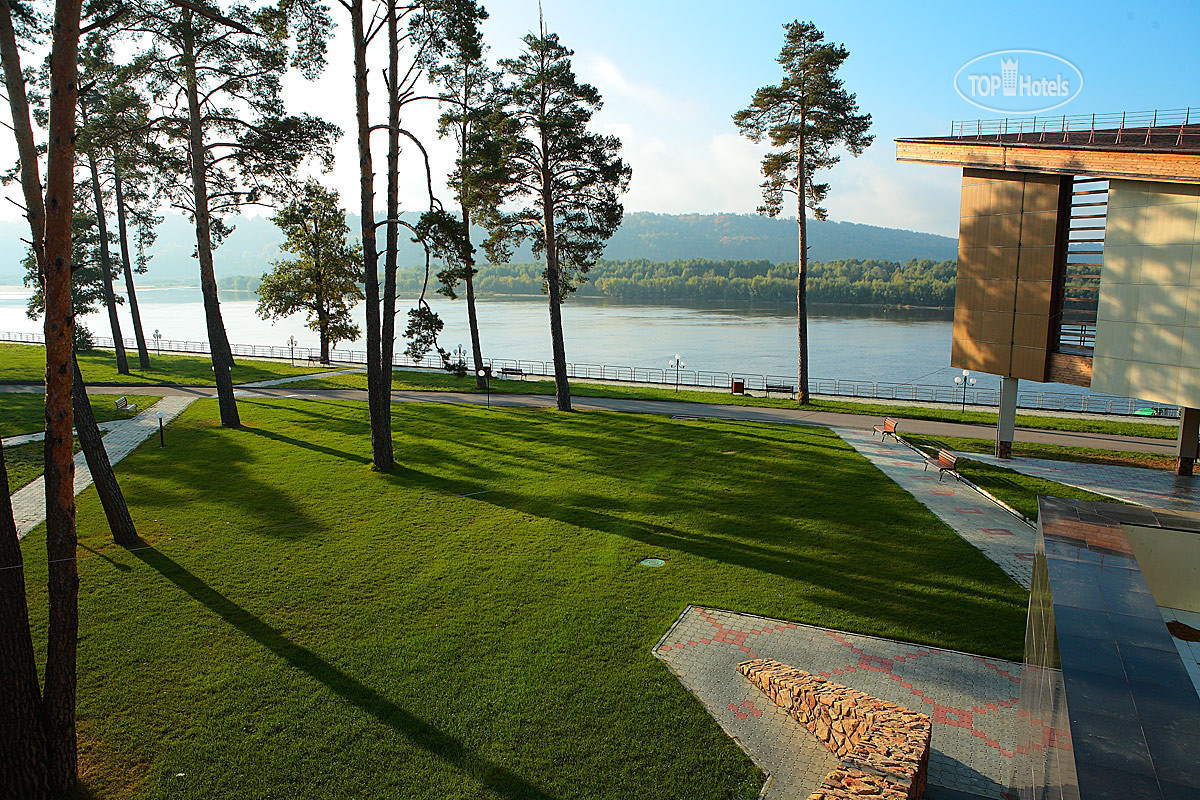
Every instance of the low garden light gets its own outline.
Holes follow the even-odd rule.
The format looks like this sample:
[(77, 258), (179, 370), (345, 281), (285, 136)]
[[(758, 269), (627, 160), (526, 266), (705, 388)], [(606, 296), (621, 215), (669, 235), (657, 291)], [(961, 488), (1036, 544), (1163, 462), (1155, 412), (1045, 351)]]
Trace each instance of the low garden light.
[(480, 377), (484, 378), (487, 395), (487, 406), (490, 410), (490, 385), (491, 369), (487, 366), (482, 368), (478, 369), (476, 374)]
[(160, 438), (160, 448), (165, 447), (165, 441), (163, 417), (163, 413), (161, 411), (157, 414)]

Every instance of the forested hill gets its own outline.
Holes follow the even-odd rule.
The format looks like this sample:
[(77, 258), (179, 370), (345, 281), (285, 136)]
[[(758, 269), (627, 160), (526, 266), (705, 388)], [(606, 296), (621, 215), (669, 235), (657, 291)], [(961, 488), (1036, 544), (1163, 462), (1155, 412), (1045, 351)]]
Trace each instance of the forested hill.
[[(743, 214), (673, 215), (631, 211), (608, 245), (604, 258), (611, 260), (645, 259), (658, 262), (694, 259), (742, 261), (794, 262), (797, 258), (797, 227), (795, 221)], [(913, 259), (953, 260), (957, 252), (954, 238), (854, 223), (810, 221), (810, 259), (821, 261), (853, 258), (903, 262)], [(216, 252), (216, 270), (219, 276), (260, 276), (278, 256), (279, 232), (269, 219), (259, 217), (235, 219), (236, 229)], [(196, 284), (197, 268), (194, 258), (194, 229), (184, 217), (170, 214), (160, 229), (149, 272), (142, 280), (146, 283)], [(19, 282), (23, 273), (20, 263), (25, 253), (23, 222), (0, 222), (0, 283)], [(403, 237), (400, 264), (415, 265), (425, 263), (420, 248)], [(533, 254), (526, 248), (514, 254), (515, 263), (534, 262)], [(357, 218), (351, 218), (351, 230), (358, 230)]]

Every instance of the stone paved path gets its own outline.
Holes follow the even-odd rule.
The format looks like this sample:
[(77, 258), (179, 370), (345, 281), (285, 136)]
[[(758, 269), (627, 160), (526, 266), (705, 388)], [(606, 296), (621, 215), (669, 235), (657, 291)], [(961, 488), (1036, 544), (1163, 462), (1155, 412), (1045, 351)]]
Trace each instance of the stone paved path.
[(1008, 784), (1017, 747), (1015, 741), (1021, 664), (743, 614), (689, 606), (657, 645), (654, 652), (770, 777), (765, 797), (774, 800), (806, 798), (838, 761), (805, 728), (782, 712), (766, 696), (734, 670), (739, 662), (757, 657), (775, 659), (930, 716), (933, 722), (928, 797), (936, 800), (938, 787), (999, 799)]
[[(117, 463), (158, 430), (158, 412), (163, 413), (163, 424), (169, 423), (193, 402), (196, 398), (175, 396), (164, 398), (132, 419), (123, 422), (104, 437), (105, 448), (112, 463)], [(45, 497), (44, 478), (40, 477), (16, 492), (12, 497), (12, 505), (17, 527), (18, 538), (22, 538), (45, 519)], [(75, 470), (74, 491), (76, 496), (91, 485), (92, 479), (82, 451), (75, 456)]]
[(1048, 479), (1128, 502), (1155, 508), (1188, 512), (1200, 512), (1200, 476), (1181, 477), (1167, 470), (1058, 461), (1023, 457), (1005, 460), (987, 454), (969, 454), (971, 459), (1010, 469), (1032, 477)]
[(331, 377), (346, 374), (364, 373), (366, 368), (347, 368), (311, 374), (299, 375), (276, 379), (238, 384), (236, 388), (242, 389), (251, 388), (261, 388), (277, 386), (301, 381)]
[[(31, 433), (9, 437), (2, 440), (3, 447), (12, 447), (38, 441), (42, 441), (45, 436), (44, 430), (43, 432)], [(126, 423), (128, 420), (113, 420), (110, 421), (98, 423), (98, 428), (102, 431), (108, 431)]]
[(923, 458), (909, 448), (890, 439), (882, 443), (868, 431), (835, 427), (835, 432), (947, 524), (964, 539), (996, 563), (1015, 581), (1026, 589), (1030, 588), (1035, 534), (1033, 529), (968, 486), (947, 475), (940, 482), (933, 469), (926, 471)]

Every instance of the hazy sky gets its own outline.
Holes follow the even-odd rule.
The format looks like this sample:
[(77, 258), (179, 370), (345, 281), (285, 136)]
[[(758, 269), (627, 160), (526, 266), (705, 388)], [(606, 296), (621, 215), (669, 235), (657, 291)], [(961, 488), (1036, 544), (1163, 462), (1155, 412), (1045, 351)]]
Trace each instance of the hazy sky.
[[(779, 80), (778, 55), (785, 21), (809, 19), (852, 52), (840, 74), (874, 120), (875, 143), (858, 159), (847, 158), (828, 175), (830, 218), (956, 235), (959, 175), (953, 168), (901, 165), (894, 161), (895, 137), (945, 134), (952, 120), (998, 117), (968, 104), (954, 89), (955, 72), (971, 58), (1006, 48), (1048, 51), (1075, 64), (1085, 78), (1081, 94), (1055, 113), (1077, 114), (1200, 105), (1195, 44), (1200, 38), (1200, 2), (1054, 4), (1043, 2), (972, 3), (816, 2), (676, 0), (543, 0), (547, 24), (574, 51), (577, 74), (597, 86), (606, 100), (596, 126), (620, 136), (634, 176), (625, 206), (630, 210), (676, 213), (753, 212), (760, 200), (758, 163), (762, 150), (739, 136), (730, 118), (760, 85)], [(288, 78), (286, 98), (290, 110), (322, 114), (347, 132), (337, 146), (337, 167), (323, 178), (341, 191), (348, 207), (357, 206), (357, 173), (347, 14), (333, 3), (337, 27), (325, 73), (314, 83)], [(521, 36), (537, 26), (537, 0), (491, 0), (485, 34), (494, 58), (518, 53)], [(450, 144), (434, 140), (435, 107), (410, 112), (405, 127), (424, 133), (441, 174), (453, 163)], [(405, 159), (403, 203), (420, 209), (424, 178), (418, 161)], [(10, 138), (0, 139), (0, 159), (9, 164), (16, 156)], [(383, 164), (384, 137), (376, 135), (376, 165)], [(377, 97), (383, 93), (378, 67), (370, 74)], [(380, 67), (386, 50), (381, 37), (373, 60)], [(4, 202), (0, 215), (13, 218), (12, 205)], [(376, 197), (383, 202), (382, 180)]]

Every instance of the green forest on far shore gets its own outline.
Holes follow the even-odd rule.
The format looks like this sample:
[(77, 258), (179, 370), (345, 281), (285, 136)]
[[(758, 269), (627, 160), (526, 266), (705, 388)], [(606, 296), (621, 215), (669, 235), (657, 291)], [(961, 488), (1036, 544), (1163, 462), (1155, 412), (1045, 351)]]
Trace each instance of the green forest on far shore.
[[(716, 301), (763, 302), (796, 302), (797, 263), (774, 264), (766, 260), (717, 260), (697, 259), (660, 262), (641, 259), (600, 261), (576, 291), (581, 296), (640, 302)], [(954, 303), (956, 261), (911, 260), (904, 263), (884, 260), (847, 259), (809, 263), (808, 294), (809, 302), (899, 306), (952, 307)], [(480, 295), (540, 295), (543, 291), (543, 264), (515, 263), (481, 266), (474, 282)], [(403, 295), (419, 294), (426, 276), (423, 268), (402, 268), (397, 275), (397, 291)], [(254, 291), (259, 283), (258, 276), (234, 276), (221, 279), (223, 289)], [(429, 291), (437, 289), (437, 277), (431, 273)]]

